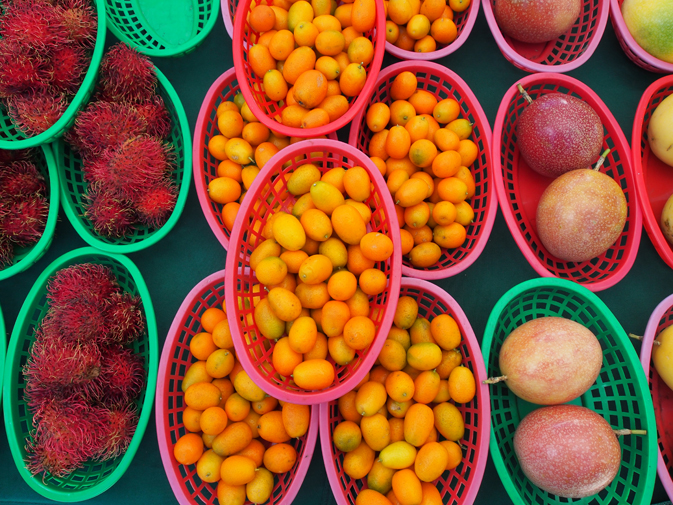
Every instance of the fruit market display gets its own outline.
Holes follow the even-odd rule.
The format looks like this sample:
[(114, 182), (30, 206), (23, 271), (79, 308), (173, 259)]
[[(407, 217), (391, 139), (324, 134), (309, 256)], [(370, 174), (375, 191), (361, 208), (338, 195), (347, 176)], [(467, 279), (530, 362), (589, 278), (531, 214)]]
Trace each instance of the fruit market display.
[(495, 0), (493, 11), (497, 22), (503, 33), (519, 41), (532, 44), (548, 42), (557, 38), (567, 32), (575, 23), (579, 17), (582, 10), (582, 0)]
[(626, 27), (638, 45), (649, 54), (667, 63), (673, 63), (673, 41), (669, 35), (673, 29), (673, 0), (659, 0), (655, 3), (644, 0), (624, 0), (621, 4), (621, 11)]

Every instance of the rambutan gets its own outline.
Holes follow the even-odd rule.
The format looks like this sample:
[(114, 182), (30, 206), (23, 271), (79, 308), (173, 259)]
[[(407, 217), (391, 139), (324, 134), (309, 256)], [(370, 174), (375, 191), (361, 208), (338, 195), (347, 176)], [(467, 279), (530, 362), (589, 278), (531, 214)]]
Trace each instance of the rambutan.
[(65, 43), (68, 35), (64, 25), (60, 22), (57, 11), (50, 3), (43, 0), (24, 0), (20, 2), (11, 2), (7, 4), (0, 22), (0, 36), (23, 46), (37, 49), (41, 51)]
[(117, 197), (113, 194), (95, 186), (85, 195), (86, 201), (84, 205), (86, 219), (90, 221), (94, 228), (95, 232), (102, 236), (109, 238), (119, 238), (124, 237), (132, 233), (134, 225), (136, 221), (135, 212), (128, 201)]
[(175, 207), (178, 195), (178, 191), (175, 185), (170, 181), (163, 180), (149, 188), (135, 199), (135, 206), (138, 217), (141, 223), (153, 228), (159, 228), (165, 224), (170, 217)]
[(166, 140), (171, 132), (172, 127), (169, 113), (162, 98), (157, 95), (148, 101), (135, 105), (135, 107), (140, 117), (144, 120), (147, 125), (147, 133), (162, 140)]
[(4, 165), (10, 164), (16, 161), (28, 161), (32, 159), (34, 153), (33, 149), (29, 148), (28, 149), (12, 150), (0, 149), (0, 169)]
[(41, 195), (46, 196), (47, 192), (47, 185), (44, 177), (32, 162), (24, 161), (18, 161), (11, 163), (0, 169), (0, 198), (11, 199), (15, 200), (33, 195)]
[(80, 44), (84, 47), (90, 48), (94, 46), (97, 33), (97, 14), (90, 1), (86, 0), (67, 0), (63, 1), (59, 0), (57, 3), (57, 13), (61, 23), (65, 28), (68, 38)]
[(153, 64), (149, 58), (121, 42), (108, 49), (101, 62), (99, 73), (100, 78), (99, 83), (101, 97), (106, 101), (122, 101), (130, 103), (139, 103), (149, 100), (153, 95), (157, 83), (157, 79)]
[[(11, 241), (4, 234), (0, 233), (0, 269), (5, 268), (13, 264), (14, 254), (14, 247)], [(2, 214), (2, 209), (0, 206), (0, 221)]]
[(143, 315), (141, 300), (139, 296), (133, 296), (128, 292), (113, 294), (106, 309), (105, 317), (110, 323), (110, 328), (108, 334), (109, 341), (121, 344), (128, 344), (134, 341), (144, 333), (145, 329), (145, 323)]
[(106, 302), (94, 299), (81, 297), (61, 306), (52, 308), (43, 319), (43, 325), (46, 331), (57, 334), (61, 338), (72, 343), (102, 342), (106, 340), (109, 326), (104, 316)]
[(75, 94), (82, 82), (87, 69), (90, 62), (90, 58), (82, 47), (74, 44), (68, 44), (59, 46), (50, 52), (50, 70), (51, 84), (55, 91), (61, 93)]
[(129, 446), (135, 433), (138, 422), (137, 408), (132, 404), (115, 404), (108, 407), (102, 406), (97, 408), (97, 415), (101, 417), (104, 421), (105, 427), (103, 430), (101, 440), (102, 444), (93, 458), (104, 461), (121, 456), (125, 453)]
[(7, 213), (0, 223), (0, 232), (10, 239), (14, 243), (20, 246), (26, 246), (37, 242), (42, 236), (45, 229), (49, 208), (49, 204), (45, 197), (38, 195), (11, 201), (6, 206)]
[(7, 98), (20, 94), (39, 91), (45, 88), (48, 82), (48, 63), (46, 59), (27, 46), (23, 46), (6, 39), (0, 39), (0, 97)]
[(82, 263), (69, 266), (60, 270), (47, 282), (47, 296), (52, 309), (66, 306), (77, 300), (92, 300), (102, 307), (105, 302), (114, 293), (120, 291), (117, 279), (110, 268), (104, 265), (89, 263)]
[(18, 130), (29, 135), (36, 135), (45, 131), (57, 122), (61, 117), (67, 108), (69, 103), (64, 94), (54, 94), (43, 90), (31, 93), (13, 96), (8, 101), (8, 114), (11, 119)]
[(108, 403), (113, 402), (119, 402), (123, 404), (128, 404), (139, 396), (145, 383), (145, 373), (143, 361), (140, 357), (133, 353), (131, 349), (118, 345), (113, 345), (102, 349), (103, 357), (101, 371), (99, 378), (100, 384)]

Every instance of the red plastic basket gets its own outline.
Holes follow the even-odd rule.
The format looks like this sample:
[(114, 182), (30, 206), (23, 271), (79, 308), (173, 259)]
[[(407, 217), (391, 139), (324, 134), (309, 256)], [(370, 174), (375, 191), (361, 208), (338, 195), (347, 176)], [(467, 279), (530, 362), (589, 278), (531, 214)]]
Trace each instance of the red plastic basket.
[(651, 152), (647, 136), (647, 132), (651, 115), (662, 100), (673, 92), (673, 76), (669, 75), (658, 79), (647, 88), (641, 98), (634, 119), (632, 138), (632, 161), (636, 179), (637, 194), (643, 215), (643, 221), (647, 232), (659, 255), (673, 269), (673, 249), (664, 236), (660, 227), (660, 217), (664, 206), (673, 191), (673, 169), (660, 160)]
[[(194, 133), (193, 150), (193, 156), (194, 178), (196, 190), (202, 210), (211, 229), (226, 251), (228, 249), (230, 232), (224, 225), (221, 213), (223, 205), (212, 201), (208, 194), (208, 185), (217, 175), (217, 169), (219, 161), (214, 159), (210, 154), (207, 146), (212, 137), (218, 134), (216, 110), (223, 101), (231, 101), (240, 89), (236, 77), (235, 70), (231, 68), (220, 76), (211, 86), (205, 97), (198, 115)], [(337, 141), (336, 135), (333, 131), (327, 137)]]
[(639, 66), (649, 71), (659, 73), (669, 73), (673, 72), (673, 63), (668, 63), (653, 56), (640, 47), (629, 31), (622, 16), (621, 7), (624, 0), (610, 0), (611, 21), (620, 45), (628, 57)]
[[(466, 449), (462, 462), (457, 468), (446, 472), (434, 482), (441, 494), (444, 504), (459, 505), (468, 505), (473, 503), (477, 495), (483, 476), (487, 459), (490, 434), (490, 400), (488, 386), (481, 382), (487, 378), (484, 362), (478, 341), (466, 316), (457, 302), (445, 291), (433, 284), (422, 280), (402, 278), (400, 296), (411, 296), (418, 300), (419, 316), (429, 318), (445, 313), (451, 315), (458, 323), (463, 339), (459, 349), (463, 356), (463, 364), (473, 372), (477, 386), (475, 398), (469, 403), (456, 405), (461, 412), (465, 422), (465, 436), (459, 441)], [(367, 487), (366, 479), (355, 480), (346, 475), (343, 469), (344, 454), (335, 447), (332, 441), (333, 430), (344, 419), (339, 412), (337, 401), (320, 404), (320, 441), (327, 475), (335, 498), (338, 505), (345, 505), (354, 503), (358, 493)]]
[[(303, 129), (285, 126), (280, 123), (281, 113), (285, 106), (277, 102), (269, 100), (261, 90), (262, 78), (254, 74), (247, 60), (247, 49), (253, 45), (259, 37), (258, 33), (251, 28), (247, 20), (247, 16), (252, 0), (243, 0), (238, 6), (235, 19), (246, 20), (234, 24), (233, 49), (233, 56), (236, 73), (245, 100), (254, 116), (269, 128), (288, 136), (304, 138), (322, 136), (336, 131), (350, 123), (358, 112), (364, 107), (368, 98), (371, 93), (381, 69), (385, 50), (385, 15), (383, 2), (376, 1), (376, 27), (363, 35), (372, 41), (374, 49), (374, 56), (373, 61), (366, 65), (367, 77), (364, 87), (356, 97), (349, 98), (350, 108), (346, 113), (336, 120), (318, 128)], [(274, 0), (258, 0), (256, 5), (272, 5)], [(338, 4), (345, 3), (340, 0)]]
[(473, 223), (468, 226), (466, 240), (461, 247), (451, 250), (442, 249), (442, 255), (436, 264), (428, 268), (420, 269), (412, 266), (408, 259), (403, 258), (402, 275), (430, 280), (446, 278), (457, 274), (463, 271), (476, 261), (486, 245), (494, 223), (497, 209), (496, 194), (492, 191), (491, 154), (491, 129), (487, 118), (479, 102), (466, 83), (457, 74), (445, 67), (432, 62), (410, 61), (393, 64), (383, 70), (366, 105), (354, 119), (349, 138), (349, 143), (366, 154), (373, 134), (366, 125), (366, 113), (370, 105), (377, 102), (382, 102), (390, 105), (393, 101), (389, 95), (389, 89), (396, 76), (403, 71), (410, 71), (416, 74), (419, 88), (429, 91), (441, 100), (450, 97), (459, 102), (462, 116), (473, 122), (473, 133), (471, 138), (479, 148), (479, 155), (471, 170), (475, 180), (476, 188), (475, 194), (470, 201), (475, 213)]
[(237, 3), (236, 0), (221, 0), (221, 11), (223, 19), (224, 24), (229, 37), (233, 39), (233, 31), (234, 33), (233, 21), (236, 10)]
[(608, 0), (584, 0), (579, 18), (569, 31), (553, 41), (536, 44), (523, 43), (504, 35), (497, 24), (493, 11), (495, 0), (483, 0), (484, 11), (489, 27), (500, 50), (507, 60), (517, 67), (528, 72), (567, 72), (577, 68), (583, 64), (592, 56), (602, 37), (606, 26), (609, 12)]
[(654, 340), (661, 331), (673, 323), (673, 294), (661, 301), (652, 313), (648, 321), (644, 335), (640, 353), (640, 359), (652, 393), (655, 415), (658, 431), (657, 435), (659, 452), (657, 472), (660, 480), (669, 497), (673, 500), (673, 431), (671, 427), (670, 420), (673, 415), (673, 392), (664, 382), (651, 364), (651, 355)]
[(631, 153), (629, 145), (619, 125), (609, 110), (595, 92), (578, 80), (562, 74), (533, 74), (518, 81), (534, 99), (541, 95), (553, 92), (570, 94), (587, 102), (598, 114), (604, 127), (603, 149), (610, 148), (610, 153), (600, 170), (615, 179), (624, 190), (628, 208), (627, 220), (623, 232), (614, 244), (601, 256), (579, 263), (565, 262), (549, 254), (542, 244), (537, 234), (535, 222), (537, 205), (540, 196), (553, 179), (538, 174), (529, 168), (520, 156), (516, 141), (516, 122), (527, 103), (523, 96), (518, 92), (516, 84), (511, 86), (502, 99), (495, 121), (493, 140), (493, 160), (495, 185), (502, 212), (512, 235), (523, 254), (540, 276), (564, 278), (581, 284), (593, 291), (599, 291), (615, 285), (627, 274), (634, 262), (639, 245), (642, 228), (642, 219), (636, 196), (636, 183), (631, 164)]
[[(315, 404), (336, 399), (355, 387), (365, 375), (376, 360), (391, 326), (398, 298), (401, 273), (400, 235), (396, 233), (398, 222), (391, 196), (379, 171), (365, 155), (347, 144), (331, 140), (308, 140), (296, 143), (278, 153), (261, 171), (251, 186), (239, 212), (249, 218), (238, 220), (232, 231), (226, 265), (228, 272), (239, 271), (237, 275), (228, 276), (225, 283), (226, 303), (237, 356), (243, 367), (255, 383), (267, 393), (281, 400), (299, 404)], [(376, 335), (370, 347), (358, 352), (352, 362), (345, 366), (335, 366), (335, 379), (331, 387), (318, 391), (306, 391), (293, 384), (290, 377), (277, 376), (271, 364), (274, 342), (259, 334), (256, 325), (251, 321), (255, 298), (265, 298), (267, 293), (256, 280), (252, 270), (237, 270), (249, 266), (249, 259), (256, 241), (262, 238), (260, 232), (277, 204), (284, 210), (294, 203), (295, 198), (282, 195), (287, 185), (286, 175), (305, 163), (296, 157), (309, 156), (309, 162), (315, 164), (323, 173), (334, 167), (361, 166), (368, 172), (373, 186), (372, 194), (366, 202), (373, 211), (369, 230), (383, 233), (391, 237), (394, 247), (393, 255), (384, 262), (377, 263), (377, 267), (388, 276), (388, 285), (384, 292), (370, 299), (370, 317), (376, 325)], [(287, 167), (282, 167), (287, 160), (293, 160)]]
[[(181, 382), (187, 369), (195, 359), (190, 353), (189, 342), (193, 336), (201, 330), (200, 316), (208, 308), (221, 305), (224, 299), (225, 270), (221, 270), (212, 274), (204, 279), (193, 288), (182, 303), (169, 330), (163, 349), (159, 367), (156, 396), (156, 422), (158, 442), (162, 461), (170, 484), (178, 502), (183, 505), (201, 504), (216, 505), (217, 501), (216, 484), (203, 483), (196, 473), (196, 465), (185, 466), (177, 463), (173, 455), (173, 448), (178, 439), (187, 432), (181, 419), (184, 408), (184, 395), (181, 390)], [(267, 503), (271, 505), (291, 504), (299, 490), (310, 464), (317, 436), (318, 424), (317, 410), (311, 409), (311, 421), (307, 434), (300, 438), (289, 441), (297, 451), (297, 459), (295, 465), (289, 472), (276, 476), (274, 488), (270, 499)]]
[(454, 41), (432, 52), (426, 53), (415, 52), (402, 49), (386, 41), (385, 47), (387, 52), (402, 60), (437, 60), (449, 55), (459, 49), (465, 42), (470, 34), (478, 16), (480, 0), (472, 0), (467, 10), (461, 13), (455, 14), (454, 20), (457, 30), (457, 36)]

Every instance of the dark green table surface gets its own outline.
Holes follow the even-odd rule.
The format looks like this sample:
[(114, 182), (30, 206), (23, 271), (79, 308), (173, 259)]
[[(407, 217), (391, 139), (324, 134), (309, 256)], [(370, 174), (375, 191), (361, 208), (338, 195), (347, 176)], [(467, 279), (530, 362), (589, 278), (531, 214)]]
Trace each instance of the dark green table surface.
[[(226, 254), (207, 225), (192, 184), (185, 209), (176, 227), (159, 243), (146, 250), (129, 255), (141, 271), (150, 291), (157, 317), (159, 341), (162, 345), (174, 316), (184, 298), (195, 284), (211, 273), (224, 268)], [(488, 244), (478, 260), (462, 274), (436, 282), (454, 297), (464, 310), (477, 336), (481, 340), (488, 316), (496, 301), (512, 286), (536, 276), (513, 240), (499, 210)], [(640, 69), (621, 51), (612, 27), (609, 23), (596, 51), (589, 61), (569, 74), (591, 87), (610, 108), (630, 142), (633, 119), (638, 102), (645, 88), (660, 76)], [(643, 333), (651, 312), (661, 300), (673, 292), (673, 271), (660, 259), (644, 229), (637, 258), (630, 272), (619, 284), (598, 294), (615, 315), (627, 332)], [(490, 32), (482, 10), (468, 40), (457, 52), (439, 61), (460, 75), (479, 99), (492, 127), (502, 95), (514, 82), (527, 74), (511, 65), (501, 54)], [(214, 29), (201, 46), (186, 56), (174, 59), (153, 59), (170, 80), (180, 96), (193, 131), (201, 103), (212, 82), (232, 65), (232, 45), (220, 17)], [(176, 503), (162, 466), (156, 437), (155, 420), (152, 416), (141, 445), (128, 471), (109, 491), (87, 503), (114, 504), (122, 503), (167, 504)], [(23, 301), (40, 272), (57, 257), (71, 250), (85, 245), (61, 211), (53, 244), (45, 256), (26, 272), (0, 282), (0, 302), (9, 336)], [(0, 438), (0, 503), (45, 503), (50, 502), (31, 490), (19, 475), (10, 456), (6, 437)], [(324, 469), (321, 451), (317, 443), (310, 469), (295, 502), (303, 504), (326, 504), (334, 502)], [(475, 504), (511, 504), (489, 457), (480, 491)], [(668, 499), (658, 479), (652, 502), (657, 503)], [(396, 59), (387, 55), (383, 66), (395, 63)], [(348, 131), (340, 131), (339, 138), (346, 141)], [(116, 42), (114, 36), (108, 32), (109, 43)]]

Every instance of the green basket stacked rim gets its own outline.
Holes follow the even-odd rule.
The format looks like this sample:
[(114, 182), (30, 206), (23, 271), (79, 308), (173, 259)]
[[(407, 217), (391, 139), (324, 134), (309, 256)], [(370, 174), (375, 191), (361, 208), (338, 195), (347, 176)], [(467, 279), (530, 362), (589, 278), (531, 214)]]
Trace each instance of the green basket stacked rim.
[(104, 0), (107, 13), (107, 23), (110, 30), (116, 37), (132, 46), (140, 52), (153, 57), (178, 57), (187, 54), (195, 49), (211, 31), (217, 20), (219, 12), (219, 0)]
[[(89, 100), (92, 94), (97, 78), (98, 71), (104, 51), (106, 31), (105, 12), (105, 6), (102, 0), (91, 0), (96, 7), (98, 22), (95, 45), (91, 57), (91, 61), (82, 83), (61, 118), (48, 129), (42, 133), (32, 136), (28, 136), (17, 129), (8, 115), (6, 107), (0, 103), (0, 149), (24, 149), (50, 143), (61, 137), (72, 125), (78, 112)], [(1, 11), (6, 1), (0, 0), (0, 9)]]
[(15, 249), (14, 263), (10, 266), (0, 270), (0, 281), (26, 270), (38, 261), (46, 252), (53, 241), (55, 229), (58, 218), (60, 197), (58, 172), (52, 149), (48, 144), (35, 149), (34, 163), (47, 182), (48, 188), (49, 209), (44, 232), (38, 242), (32, 245)]
[(603, 364), (596, 382), (586, 393), (571, 403), (582, 405), (601, 415), (615, 429), (646, 429), (647, 436), (632, 435), (619, 437), (622, 453), (622, 462), (618, 473), (614, 480), (600, 493), (585, 498), (569, 500), (543, 491), (528, 480), (521, 469), (513, 448), (513, 437), (520, 420), (530, 411), (538, 407), (517, 398), (503, 382), (490, 386), (492, 432), (491, 433), (490, 452), (497, 471), (512, 501), (518, 504), (557, 504), (564, 503), (602, 505), (630, 504), (635, 505), (649, 504), (653, 494), (657, 465), (657, 430), (652, 400), (647, 381), (636, 353), (623, 328), (607, 306), (594, 294), (586, 288), (570, 281), (552, 278), (540, 278), (523, 282), (506, 292), (493, 308), (487, 323), (482, 344), (482, 348), (488, 377), (499, 376), (498, 356), (504, 339), (518, 326), (532, 319), (549, 316), (563, 317), (582, 324), (595, 334), (603, 350)]
[(108, 252), (119, 253), (129, 253), (136, 252), (151, 246), (168, 234), (178, 221), (186, 203), (192, 176), (192, 145), (189, 125), (184, 108), (179, 97), (169, 81), (159, 70), (155, 68), (158, 80), (157, 92), (163, 100), (169, 113), (172, 126), (167, 142), (173, 146), (175, 155), (175, 169), (172, 175), (172, 180), (180, 190), (174, 210), (167, 222), (158, 229), (137, 225), (131, 235), (120, 238), (108, 238), (97, 234), (91, 222), (83, 216), (87, 184), (83, 176), (83, 163), (81, 157), (62, 139), (54, 144), (54, 154), (58, 164), (62, 205), (69, 220), (82, 239), (89, 245)]
[[(8, 349), (6, 365), (3, 375), (4, 380), (3, 391), (4, 398), (3, 411), (9, 446), (19, 474), (34, 491), (49, 499), (62, 502), (78, 502), (98, 496), (116, 483), (129, 467), (140, 444), (152, 412), (158, 366), (158, 342), (155, 316), (149, 292), (140, 272), (133, 262), (125, 256), (107, 253), (91, 248), (80, 248), (64, 254), (49, 265), (37, 279), (22, 306), (12, 333)], [(48, 279), (58, 271), (69, 266), (83, 263), (92, 263), (104, 265), (110, 268), (117, 278), (120, 287), (131, 294), (140, 296), (146, 321), (146, 332), (132, 344), (133, 352), (143, 360), (146, 376), (146, 384), (137, 400), (139, 419), (132, 441), (124, 455), (104, 462), (89, 461), (82, 467), (64, 478), (32, 476), (24, 465), (26, 438), (30, 434), (32, 426), (32, 416), (23, 397), (25, 386), (22, 370), (28, 359), (36, 325), (41, 321), (48, 309), (46, 286)]]

